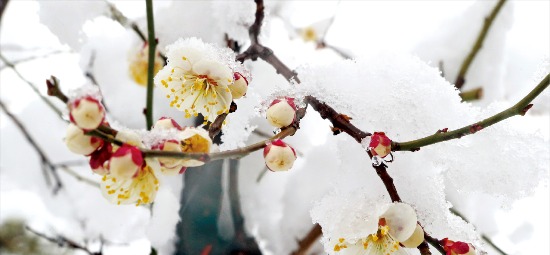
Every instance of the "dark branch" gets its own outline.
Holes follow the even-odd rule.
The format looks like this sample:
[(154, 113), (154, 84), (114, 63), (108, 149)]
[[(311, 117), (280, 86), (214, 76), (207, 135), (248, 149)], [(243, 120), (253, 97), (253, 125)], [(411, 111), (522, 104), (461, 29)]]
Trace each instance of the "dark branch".
[(302, 240), (298, 241), (299, 246), (298, 249), (293, 252), (292, 255), (305, 255), (310, 248), (317, 240), (322, 234), (322, 229), (320, 225), (319, 224), (315, 224), (314, 226)]

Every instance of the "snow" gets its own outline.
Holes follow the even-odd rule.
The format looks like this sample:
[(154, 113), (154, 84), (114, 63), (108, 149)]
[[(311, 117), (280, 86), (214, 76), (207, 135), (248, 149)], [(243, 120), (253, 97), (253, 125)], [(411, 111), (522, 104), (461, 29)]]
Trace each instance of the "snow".
[[(390, 139), (400, 142), (428, 136), (443, 128), (456, 129), (487, 117), (512, 105), (529, 92), (549, 71), (549, 2), (507, 2), (499, 14), (467, 76), (465, 89), (482, 86), (486, 95), (480, 102), (462, 103), (452, 83), (485, 18), (497, 1), (457, 2), (281, 2), (267, 1), (260, 42), (273, 50), (278, 58), (298, 73), (301, 83), (289, 83), (263, 60), (245, 62), (244, 67), (234, 61), (235, 55), (227, 49), (214, 51), (212, 56), (244, 74), (250, 82), (247, 96), (237, 100), (238, 111), (229, 115), (223, 128), (221, 151), (242, 147), (266, 139), (252, 132), (257, 130), (270, 135), (278, 131), (267, 124), (263, 113), (272, 99), (282, 96), (302, 97), (312, 95), (352, 118), (351, 122), (366, 132), (385, 131)], [(541, 247), (548, 237), (549, 118), (549, 90), (545, 90), (526, 116), (511, 118), (470, 136), (425, 147), (416, 152), (393, 152), (394, 160), (387, 168), (402, 199), (416, 210), (419, 221), (432, 236), (470, 242), (492, 254), (498, 254), (478, 237), (484, 233), (510, 254), (548, 254), (548, 247)], [(267, 172), (259, 182), (255, 179), (266, 169), (261, 152), (255, 152), (240, 160), (239, 187), (246, 231), (254, 237), (264, 254), (287, 254), (296, 249), (298, 243), (317, 221), (323, 226), (325, 244), (334, 235), (357, 237), (368, 233), (371, 210), (391, 201), (364, 149), (369, 139), (360, 144), (345, 134), (333, 136), (328, 123), (309, 107), (297, 133), (283, 141), (297, 149), (298, 157), (293, 168), (283, 173)], [(104, 1), (80, 2), (10, 1), (2, 21), (1, 54), (12, 61), (60, 49), (61, 54), (18, 64), (17, 69), (45, 94), (44, 80), (53, 74), (60, 78), (62, 91), (68, 91), (90, 82), (82, 74), (90, 70), (97, 81), (109, 112), (108, 121), (119, 130), (136, 130), (146, 147), (175, 135), (173, 131), (144, 131), (145, 88), (136, 84), (128, 74), (128, 54), (144, 45), (133, 31), (104, 16), (107, 12)], [(54, 197), (40, 170), (39, 157), (7, 116), (1, 113), (1, 135), (0, 222), (18, 215), (38, 230), (70, 236), (79, 241), (105, 239), (122, 245), (106, 245), (105, 254), (148, 254), (152, 244), (162, 254), (172, 254), (183, 177), (160, 176), (163, 184), (152, 211), (145, 207), (111, 205), (104, 200), (97, 188), (77, 180), (65, 171), (58, 170), (65, 187)], [(247, 26), (254, 20), (254, 2), (163, 1), (155, 4), (155, 21), (161, 52), (179, 38), (198, 37), (215, 49), (225, 45), (224, 32), (246, 47), (248, 42)], [(9, 68), (1, 69), (2, 100), (22, 121), (53, 162), (80, 161), (82, 165), (70, 168), (79, 175), (98, 182), (99, 178), (90, 171), (85, 158), (69, 153), (62, 142), (66, 126)], [(344, 60), (329, 49), (319, 49), (296, 36), (300, 28), (320, 26), (334, 16), (334, 21), (326, 33), (326, 43), (352, 52), (356, 59)], [(155, 89), (154, 118), (170, 116), (183, 126), (192, 126), (181, 113), (169, 108), (162, 93)], [(115, 2), (117, 6), (146, 32), (144, 3)], [(220, 221), (224, 238), (232, 238), (226, 210)], [(449, 212), (451, 207), (468, 217), (470, 224)], [(437, 67), (440, 60), (444, 63), (445, 78), (441, 77)], [(322, 242), (317, 242), (311, 252), (323, 253)], [(52, 97), (55, 105), (66, 112), (65, 105)]]
[(152, 216), (146, 231), (146, 235), (152, 246), (157, 248), (162, 254), (169, 254), (174, 250), (173, 243), (176, 237), (175, 235), (176, 225), (180, 219), (178, 214), (180, 206), (178, 199), (169, 188), (161, 187), (158, 192), (152, 208)]
[(39, 1), (39, 13), (40, 21), (50, 29), (59, 39), (63, 43), (65, 43), (75, 50), (79, 50), (82, 44), (82, 27), (86, 21), (101, 15), (107, 12), (107, 4), (103, 1)]

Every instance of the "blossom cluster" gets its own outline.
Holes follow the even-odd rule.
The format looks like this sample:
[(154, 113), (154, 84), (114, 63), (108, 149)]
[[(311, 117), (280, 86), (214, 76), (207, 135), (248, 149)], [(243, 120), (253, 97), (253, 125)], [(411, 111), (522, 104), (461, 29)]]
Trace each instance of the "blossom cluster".
[[(347, 238), (343, 237), (328, 236), (326, 245), (330, 248), (329, 252), (333, 254), (346, 254), (387, 255), (410, 254), (407, 250), (416, 248), (425, 241), (425, 234), (423, 228), (418, 222), (417, 216), (415, 210), (408, 204), (397, 202), (398, 203), (386, 204), (377, 210), (378, 212), (365, 219), (366, 222), (377, 223), (365, 228), (367, 234), (364, 236)], [(448, 255), (475, 255), (475, 249), (471, 244), (458, 241), (455, 242), (445, 238), (441, 242), (444, 249)]]
[(88, 134), (102, 125), (108, 128), (109, 124), (105, 120), (105, 110), (99, 99), (89, 95), (85, 95), (70, 101), (69, 105), (71, 122), (68, 127), (65, 142), (70, 151), (82, 155), (89, 156), (89, 165), (94, 173), (103, 176), (100, 188), (102, 193), (110, 202), (118, 204), (147, 204), (153, 201), (160, 184), (159, 179), (160, 175), (175, 175), (184, 173), (187, 167), (201, 166), (204, 162), (190, 158), (145, 158), (141, 149), (147, 149), (187, 153), (210, 153), (212, 146), (212, 141), (208, 135), (207, 131), (201, 128), (187, 127), (182, 127), (174, 120), (170, 118), (162, 118), (155, 123), (152, 131), (165, 130), (172, 130), (176, 133), (172, 139), (160, 139), (148, 148), (144, 143), (142, 138), (135, 131), (118, 131), (114, 138), (124, 144), (119, 146)]
[[(104, 196), (111, 202), (117, 204), (147, 204), (153, 201), (159, 188), (161, 175), (172, 175), (183, 174), (188, 167), (195, 167), (203, 165), (205, 161), (190, 156), (186, 158), (185, 153), (210, 153), (212, 149), (212, 140), (206, 130), (201, 127), (181, 127), (175, 119), (163, 117), (156, 122), (149, 133), (140, 136), (135, 130), (120, 130), (105, 134), (105, 129), (110, 129), (99, 91), (83, 87), (74, 94), (69, 103), (70, 118), (71, 122), (68, 127), (65, 142), (70, 151), (89, 157), (89, 164), (93, 173), (103, 176), (100, 187)], [(159, 71), (155, 78), (155, 83), (166, 91), (171, 101), (170, 105), (184, 111), (186, 118), (202, 114), (206, 120), (211, 120), (219, 114), (227, 113), (230, 103), (246, 94), (249, 78), (241, 65), (226, 60), (235, 57), (197, 39), (178, 40), (167, 48), (168, 61), (166, 66)], [(292, 167), (297, 157), (294, 149), (280, 139), (266, 141), (264, 148), (265, 165), (272, 171), (287, 171)], [(293, 97), (274, 100), (267, 112), (267, 121), (277, 128), (284, 128), (291, 125), (296, 119), (296, 108)], [(129, 64), (131, 72), (137, 82), (146, 80), (142, 75), (147, 65), (145, 54), (147, 46), (140, 50), (139, 58)], [(167, 153), (162, 156), (156, 157), (144, 157), (144, 150), (155, 150)], [(160, 59), (155, 59), (155, 69), (157, 69)]]

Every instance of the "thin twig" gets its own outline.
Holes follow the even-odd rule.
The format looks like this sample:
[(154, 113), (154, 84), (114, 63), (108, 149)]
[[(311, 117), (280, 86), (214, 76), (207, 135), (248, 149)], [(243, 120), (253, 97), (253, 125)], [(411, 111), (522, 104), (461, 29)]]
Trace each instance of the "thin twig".
[(153, 88), (154, 68), (155, 62), (156, 44), (157, 44), (155, 35), (154, 24), (153, 5), (152, 0), (146, 0), (147, 21), (148, 31), (148, 48), (149, 46), (148, 71), (146, 105), (145, 111), (146, 119), (147, 130), (151, 129), (153, 125)]
[[(51, 174), (54, 178), (56, 183), (52, 190), (55, 195), (63, 186), (56, 169), (51, 161), (30, 134), (26, 128), (18, 118), (12, 113), (8, 109), (0, 99), (0, 107), (5, 113), (14, 123), (18, 128), (29, 143), (34, 149), (37, 153), (40, 158), (42, 164), (44, 168), (42, 169), (48, 169)], [(46, 181), (48, 182), (48, 177), (45, 172)]]
[(220, 133), (226, 118), (229, 113), (233, 113), (237, 110), (237, 106), (235, 102), (231, 102), (230, 106), (229, 111), (228, 113), (223, 113), (217, 116), (215, 120), (210, 125), (208, 130), (210, 139), (213, 139)]
[(460, 92), (459, 95), (462, 99), (463, 102), (473, 101), (481, 99), (483, 96), (483, 90), (482, 86), (471, 90)]
[(249, 31), (249, 35), (251, 40), (251, 44), (259, 44), (258, 38), (259, 36), (264, 17), (265, 17), (264, 10), (264, 5), (263, 0), (253, 0), (256, 4), (255, 20), (253, 24), (250, 26)]
[[(130, 27), (142, 41), (142, 42), (147, 43), (148, 41), (145, 35), (136, 23), (132, 21), (130, 22), (128, 18), (112, 3), (106, 0), (104, 0), (108, 5), (111, 12), (111, 18), (118, 22), (120, 24), (125, 27)], [(163, 59), (165, 65), (167, 62), (167, 58), (163, 53), (159, 52), (159, 56)]]
[(477, 39), (470, 52), (465, 59), (462, 64), (459, 72), (456, 79), (455, 83), (456, 89), (461, 89), (465, 82), (465, 77), (468, 71), (470, 66), (480, 49), (482, 48), (484, 40), (486, 37), (491, 26), (497, 15), (506, 1), (507, 0), (500, 0), (495, 6), (490, 15), (485, 18), (484, 24), (477, 38)]
[(98, 188), (100, 187), (100, 183), (84, 177), (78, 174), (66, 165), (59, 165), (58, 168), (62, 170), (69, 175), (70, 175), (76, 179), (77, 180), (87, 184), (96, 188)]
[(426, 242), (428, 243), (437, 250), (443, 255), (447, 254), (440, 242), (441, 241), (431, 236), (425, 231), (424, 232), (424, 239), (425, 239), (424, 243)]
[(3, 15), (9, 1), (10, 0), (3, 0), (1, 1), (0, 2), (0, 22), (1, 22)]
[(50, 237), (33, 229), (28, 226), (24, 227), (30, 232), (52, 243), (56, 244), (60, 247), (65, 247), (65, 246), (71, 249), (80, 250), (90, 255), (102, 255), (102, 252), (93, 252), (84, 246), (63, 236), (58, 235), (56, 238)]
[[(498, 252), (502, 255), (509, 255), (505, 252), (499, 247), (486, 235), (482, 233), (481, 236), (482, 239), (488, 244), (492, 247)], [(466, 222), (470, 223), (470, 222), (464, 215), (454, 208), (450, 208), (450, 212), (464, 220)]]
[[(102, 93), (101, 89), (98, 82), (93, 73), (93, 69), (95, 61), (96, 54), (94, 50), (91, 54), (88, 64), (85, 71), (85, 75), (90, 81), (93, 85), (97, 86), (101, 93)], [(101, 103), (108, 114), (109, 110), (109, 109), (106, 104), (105, 101), (104, 97), (101, 98)]]
[(257, 183), (261, 181), (261, 180), (269, 170), (266, 165), (265, 167), (264, 165), (264, 167), (261, 171), (257, 178), (256, 177), (256, 181)]
[(292, 252), (292, 255), (305, 255), (309, 249), (317, 240), (322, 234), (322, 229), (320, 225), (319, 224), (315, 224), (314, 226), (303, 239), (298, 241), (298, 249)]
[(62, 111), (55, 106), (49, 99), (40, 92), (36, 85), (31, 82), (24, 77), (16, 68), (15, 65), (8, 60), (0, 53), (0, 59), (17, 74), (18, 77), (30, 86), (30, 87), (40, 98), (44, 103), (56, 113), (61, 120), (66, 121), (63, 117)]
[(412, 141), (402, 142), (392, 142), (392, 151), (414, 151), (418, 150), (422, 147), (433, 144), (453, 139), (460, 138), (467, 135), (473, 134), (481, 130), (508, 118), (518, 115), (524, 115), (532, 106), (531, 102), (549, 86), (550, 82), (550, 74), (548, 74), (533, 90), (513, 106), (490, 117), (475, 123), (455, 130), (443, 132), (438, 132), (432, 135)]
[[(10, 62), (15, 66), (19, 64), (23, 63), (40, 59), (47, 58), (54, 55), (61, 54), (69, 54), (70, 52), (71, 51), (61, 50), (53, 50), (53, 51), (45, 53), (41, 55), (35, 55), (28, 57), (19, 59), (15, 61)], [(1, 66), (0, 70), (2, 70), (7, 67), (10, 67), (7, 65), (2, 67)]]

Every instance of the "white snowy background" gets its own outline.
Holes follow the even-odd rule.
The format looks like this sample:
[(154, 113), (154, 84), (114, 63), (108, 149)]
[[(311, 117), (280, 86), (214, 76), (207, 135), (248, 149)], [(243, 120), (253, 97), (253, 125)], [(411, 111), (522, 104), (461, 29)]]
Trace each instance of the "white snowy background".
[[(238, 100), (239, 111), (228, 116), (221, 150), (231, 149), (264, 139), (251, 132), (256, 129), (268, 134), (273, 131), (262, 116), (265, 104), (276, 95), (313, 95), (353, 118), (352, 122), (365, 131), (384, 131), (395, 141), (411, 140), (431, 134), (442, 128), (458, 128), (489, 116), (513, 104), (531, 90), (550, 70), (550, 1), (513, 1), (505, 3), (468, 74), (464, 90), (482, 86), (485, 92), (482, 100), (472, 103), (461, 103), (457, 90), (438, 73), (437, 64), (443, 60), (446, 79), (452, 81), (475, 39), (485, 17), (493, 8), (495, 1), (303, 1), (268, 1), (260, 40), (291, 68), (296, 68), (302, 84), (290, 84), (264, 61), (245, 62), (253, 78), (246, 97)], [(472, 242), (491, 254), (498, 254), (477, 237), (484, 233), (509, 254), (549, 254), (549, 202), (548, 175), (550, 167), (550, 92), (546, 89), (526, 116), (511, 118), (471, 136), (423, 148), (416, 153), (398, 152), (388, 169), (403, 200), (411, 204), (429, 233), (438, 238), (447, 237)], [(247, 231), (255, 237), (264, 254), (286, 254), (296, 249), (296, 242), (310, 230), (313, 221), (322, 223), (326, 231), (355, 232), (352, 220), (374, 201), (391, 201), (361, 145), (345, 135), (332, 136), (328, 123), (310, 108), (296, 135), (285, 140), (300, 153), (293, 169), (285, 173), (266, 173), (260, 181), (256, 179), (265, 169), (260, 151), (240, 160), (240, 182), (241, 202)], [(45, 94), (45, 80), (52, 74), (58, 77), (64, 90), (78, 87), (88, 82), (83, 73), (91, 71), (102, 89), (111, 120), (119, 125), (139, 129), (146, 127), (142, 112), (145, 102), (145, 88), (133, 82), (128, 73), (128, 60), (132, 50), (143, 45), (134, 32), (109, 18), (109, 10), (105, 1), (23, 1), (11, 0), (2, 18), (0, 40), (2, 56), (17, 64), (17, 70)], [(162, 254), (172, 254), (183, 179), (179, 177), (167, 178), (155, 201), (153, 218), (146, 207), (110, 205), (96, 189), (59, 170), (64, 187), (54, 196), (41, 171), (39, 157), (4, 111), (0, 117), (0, 223), (15, 217), (25, 220), (32, 228), (51, 235), (60, 234), (78, 241), (92, 240), (90, 248), (96, 248), (100, 237), (119, 245), (107, 245), (103, 254), (148, 254), (151, 244)], [(255, 4), (251, 1), (154, 1), (156, 30), (161, 49), (181, 37), (199, 37), (205, 41), (224, 46), (223, 33), (246, 45), (248, 41), (247, 27), (254, 21)], [(63, 143), (66, 124), (47, 107), (21, 78), (2, 62), (0, 97), (10, 110), (17, 115), (52, 162), (85, 162), (85, 158), (68, 152)], [(326, 33), (325, 42), (354, 56), (356, 60), (344, 60), (331, 49), (316, 49), (316, 44), (300, 39), (300, 29), (323, 23), (334, 17), (334, 21)], [(112, 1), (120, 11), (146, 31), (145, 1)], [(182, 113), (169, 108), (163, 94), (156, 90), (154, 117), (171, 116), (186, 126)], [(100, 179), (84, 165), (70, 168), (80, 176), (93, 180)], [(448, 212), (453, 206), (470, 220), (468, 224)], [(322, 252), (323, 248), (319, 242), (312, 250)], [(62, 104), (52, 100), (58, 108), (65, 109)]]

